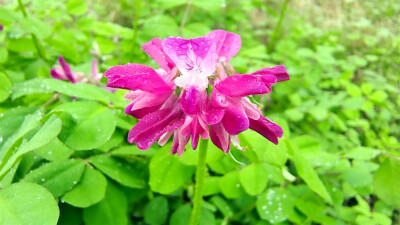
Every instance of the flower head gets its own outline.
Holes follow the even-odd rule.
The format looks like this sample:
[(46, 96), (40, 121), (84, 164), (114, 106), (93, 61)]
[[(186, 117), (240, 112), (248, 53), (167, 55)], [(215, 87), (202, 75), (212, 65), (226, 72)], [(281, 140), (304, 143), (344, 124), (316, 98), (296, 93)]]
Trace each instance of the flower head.
[(1, 32), (4, 28), (2, 24), (0, 22), (0, 30)]
[[(190, 138), (192, 148), (196, 150), (200, 136), (203, 140), (210, 138), (215, 145), (225, 152), (229, 151), (230, 141), (238, 146), (238, 134), (248, 129), (254, 130), (272, 142), (276, 144), (283, 133), (280, 126), (263, 117), (260, 109), (246, 97), (249, 96), (270, 93), (272, 85), (280, 81), (288, 80), (289, 76), (283, 66), (262, 69), (249, 74), (237, 74), (233, 67), (229, 64), (230, 59), (237, 54), (241, 46), (241, 39), (239, 35), (221, 30), (215, 30), (203, 37), (192, 39), (187, 39), (171, 37), (164, 40), (156, 38), (142, 46), (143, 50), (159, 64), (160, 68), (156, 70), (144, 65), (130, 64), (115, 66), (106, 71), (105, 75), (108, 79), (108, 87), (132, 90), (124, 96), (133, 102), (125, 108), (125, 113), (140, 119), (138, 123), (130, 130), (128, 137), (128, 142), (135, 142), (139, 149), (145, 150), (158, 140), (159, 145), (164, 145), (173, 135), (172, 153), (182, 155)], [(211, 93), (206, 92), (211, 85)]]
[[(63, 80), (67, 80), (72, 83), (89, 83), (94, 84), (100, 86), (100, 81), (104, 74), (98, 73), (98, 70), (97, 59), (93, 59), (92, 62), (90, 76), (86, 76), (84, 73), (80, 72), (73, 72), (70, 67), (70, 66), (61, 55), (60, 57), (59, 55), (58, 60), (59, 65), (54, 66), (50, 71), (51, 76), (56, 79)], [(105, 87), (105, 89), (109, 91), (114, 92), (114, 88)]]

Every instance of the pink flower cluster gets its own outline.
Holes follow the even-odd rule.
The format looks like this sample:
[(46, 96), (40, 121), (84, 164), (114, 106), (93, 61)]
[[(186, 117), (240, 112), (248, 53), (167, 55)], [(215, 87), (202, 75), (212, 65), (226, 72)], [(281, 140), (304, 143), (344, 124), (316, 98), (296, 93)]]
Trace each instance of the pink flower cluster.
[(237, 74), (234, 69), (229, 63), (230, 59), (237, 54), (241, 46), (241, 39), (239, 35), (221, 30), (214, 30), (205, 36), (193, 39), (187, 39), (171, 37), (164, 40), (156, 38), (142, 46), (143, 50), (159, 64), (160, 68), (156, 70), (147, 66), (138, 64), (130, 64), (114, 66), (106, 71), (104, 76), (108, 78), (108, 87), (127, 89), (132, 91), (126, 94), (126, 99), (133, 102), (125, 108), (124, 112), (141, 120), (129, 131), (128, 140), (129, 144), (135, 142), (139, 149), (146, 150), (157, 140), (159, 144), (164, 145), (173, 135), (172, 153), (182, 155), (189, 140), (193, 149), (197, 148), (199, 138), (210, 139), (216, 146), (225, 152), (230, 152), (230, 142), (238, 143), (237, 135), (248, 129), (254, 130), (275, 144), (283, 134), (281, 127), (262, 116), (261, 110), (247, 98), (247, 96), (270, 93), (272, 85), (280, 81), (289, 80), (289, 75), (283, 66), (262, 69), (249, 74)]
[(72, 72), (70, 66), (61, 55), (58, 58), (58, 62), (60, 66), (57, 65), (52, 68), (50, 72), (52, 77), (56, 79), (63, 80), (67, 80), (71, 82), (72, 83), (79, 83), (77, 82), (99, 84), (100, 80), (101, 79), (103, 75), (100, 73), (98, 73), (97, 59), (93, 59), (92, 62), (91, 72), (90, 77), (85, 76), (85, 74), (81, 72)]

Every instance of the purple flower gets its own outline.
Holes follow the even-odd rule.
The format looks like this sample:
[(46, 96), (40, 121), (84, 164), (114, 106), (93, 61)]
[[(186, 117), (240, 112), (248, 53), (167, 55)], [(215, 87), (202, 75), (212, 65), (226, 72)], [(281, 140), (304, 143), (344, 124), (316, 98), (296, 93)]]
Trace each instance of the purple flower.
[[(98, 73), (98, 70), (97, 59), (93, 59), (92, 62), (91, 70), (90, 75), (89, 77), (84, 74), (85, 73), (79, 72), (72, 72), (72, 71), (69, 65), (62, 56), (58, 56), (58, 61), (60, 65), (61, 66), (57, 65), (52, 68), (50, 72), (52, 77), (56, 79), (63, 80), (67, 80), (72, 83), (90, 83), (95, 85), (100, 86), (100, 81), (104, 74)], [(112, 92), (116, 91), (112, 88), (106, 87), (103, 88), (109, 91)]]
[(4, 27), (3, 26), (0, 22), (0, 31), (2, 31)]
[[(141, 120), (129, 131), (128, 140), (129, 144), (135, 142), (139, 149), (145, 150), (158, 140), (159, 145), (164, 145), (173, 135), (172, 153), (182, 155), (190, 138), (192, 148), (196, 149), (200, 137), (206, 139), (210, 138), (215, 145), (225, 152), (229, 152), (230, 141), (238, 145), (237, 134), (248, 129), (254, 130), (275, 144), (283, 134), (281, 127), (262, 116), (261, 110), (246, 97), (250, 95), (266, 94), (271, 92), (271, 86), (280, 81), (289, 80), (289, 76), (283, 66), (262, 69), (250, 74), (237, 74), (234, 69), (229, 63), (230, 59), (237, 54), (241, 46), (241, 39), (239, 35), (221, 30), (215, 30), (203, 37), (192, 39), (187, 39), (171, 37), (164, 40), (155, 38), (141, 47), (142, 49), (160, 65), (160, 69), (155, 70), (147, 66), (136, 64), (130, 64), (115, 66), (106, 71), (105, 75), (108, 79), (108, 87), (132, 90), (124, 96), (133, 102), (124, 109), (126, 113)], [(213, 91), (207, 92), (211, 86)]]
[(59, 56), (58, 59), (60, 66), (58, 66), (58, 65), (51, 69), (51, 76), (56, 79), (64, 80), (68, 80), (72, 83), (77, 83), (79, 78), (82, 79), (84, 75), (85, 74), (72, 73), (71, 69), (68, 63), (66, 63), (66, 62), (62, 56)]

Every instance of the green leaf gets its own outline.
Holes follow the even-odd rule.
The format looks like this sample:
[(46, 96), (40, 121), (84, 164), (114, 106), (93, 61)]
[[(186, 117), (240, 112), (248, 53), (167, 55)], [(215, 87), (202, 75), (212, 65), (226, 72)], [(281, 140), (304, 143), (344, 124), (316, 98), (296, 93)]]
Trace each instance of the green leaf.
[(0, 64), (1, 64), (5, 63), (8, 59), (8, 49), (6, 48), (0, 48)]
[(279, 166), (283, 166), (286, 162), (288, 157), (287, 158), (287, 153), (286, 146), (282, 143), (276, 145), (267, 140), (261, 136), (257, 133), (251, 130), (247, 130), (239, 135), (242, 144), (249, 147), (248, 148), (256, 153), (260, 161), (268, 162), (268, 163)]
[(187, 1), (185, 0), (160, 0), (158, 1), (157, 2), (159, 7), (160, 7), (165, 9), (174, 7), (187, 3)]
[(295, 164), (297, 172), (309, 187), (312, 190), (322, 197), (325, 200), (330, 203), (332, 203), (332, 200), (325, 187), (321, 180), (319, 178), (316, 172), (312, 167), (305, 157), (303, 156), (297, 148), (297, 146), (293, 145), (287, 138), (285, 141), (286, 145), (288, 148), (288, 152)]
[(99, 87), (90, 84), (82, 83), (78, 83), (74, 84), (70, 83), (64, 81), (51, 78), (36, 78), (24, 82), (18, 83), (13, 86), (12, 91), (11, 98), (14, 99), (18, 98), (22, 96), (33, 94), (40, 94), (53, 93), (58, 92), (66, 95), (89, 100), (93, 100), (101, 102), (108, 105), (111, 99), (115, 99), (114, 98), (111, 93)]
[(219, 185), (220, 189), (224, 196), (228, 198), (238, 198), (244, 194), (243, 188), (242, 187), (239, 181), (239, 172), (237, 171), (233, 171), (224, 175), (219, 181)]
[(221, 196), (217, 195), (214, 195), (210, 200), (221, 212), (225, 219), (226, 218), (233, 216), (233, 212), (230, 206)]
[(311, 107), (309, 110), (309, 113), (318, 121), (322, 121), (326, 119), (328, 115), (328, 110), (324, 108), (316, 106), (315, 107)]
[(169, 152), (169, 147), (165, 146), (164, 148), (158, 150), (156, 154), (152, 159), (150, 163), (150, 185), (152, 190), (163, 194), (167, 194), (171, 193), (180, 187), (188, 181), (192, 177), (194, 170), (194, 166), (187, 166), (181, 163), (177, 155), (171, 155)]
[(85, 208), (97, 203), (103, 199), (105, 195), (106, 190), (107, 182), (106, 178), (98, 171), (92, 168), (86, 167), (84, 172), (79, 183), (70, 191), (65, 194), (62, 198), (63, 201), (68, 203), (76, 207), (80, 207)]
[(116, 126), (115, 117), (109, 109), (97, 103), (91, 102), (70, 102), (57, 106), (53, 111), (63, 111), (71, 114), (77, 125), (71, 127), (68, 133), (70, 134), (63, 140), (66, 145), (77, 150), (87, 150), (99, 147), (109, 140), (114, 132)]
[(70, 160), (57, 162), (51, 162), (42, 166), (28, 174), (24, 177), (24, 181), (36, 183), (41, 185), (50, 191), (56, 198), (61, 196), (72, 189), (78, 182), (81, 178), (85, 168), (84, 164), (81, 160), (71, 159)]
[(185, 25), (183, 31), (183, 37), (186, 38), (195, 38), (201, 36), (210, 32), (210, 27), (203, 23), (190, 23), (192, 24)]
[(208, 176), (206, 177), (205, 177), (203, 193), (204, 196), (207, 196), (216, 194), (220, 192), (219, 185), (219, 181), (220, 177), (212, 176)]
[(156, 36), (160, 38), (165, 38), (171, 36), (177, 35), (179, 32), (179, 28), (174, 18), (165, 14), (159, 14), (161, 15), (157, 15), (153, 16), (147, 20), (146, 20), (141, 29), (141, 31), (138, 36), (139, 37), (145, 41), (151, 40), (154, 36)]
[(95, 40), (97, 44), (99, 47), (99, 51), (100, 49), (101, 54), (109, 54), (113, 52), (115, 50), (116, 46), (113, 40), (99, 36), (98, 38), (97, 36)]
[[(187, 204), (181, 206), (174, 212), (170, 218), (169, 224), (172, 225), (185, 225), (189, 224), (190, 220), (191, 210), (191, 206)], [(200, 225), (212, 225), (216, 224), (214, 213), (209, 210), (208, 210), (204, 207), (203, 206), (201, 213), (199, 224)]]
[(378, 170), (376, 171), (373, 182), (373, 187), (375, 192), (378, 196), (380, 198), (385, 202), (400, 209), (400, 192), (398, 191), (400, 186), (400, 181), (399, 177), (400, 171), (400, 162), (394, 159), (386, 159), (380, 166)]
[(370, 96), (369, 94), (369, 99), (375, 102), (379, 103), (384, 102), (387, 98), (388, 96), (386, 92), (380, 90), (373, 92)]
[(370, 171), (369, 172), (369, 168), (368, 164), (362, 162), (360, 163), (355, 164), (353, 160), (353, 166), (348, 169), (344, 170), (342, 174), (344, 180), (351, 184), (354, 187), (364, 187), (369, 186), (372, 182), (373, 178)]
[(88, 7), (87, 3), (83, 0), (69, 0), (67, 3), (67, 9), (68, 13), (69, 13), (73, 15), (82, 15), (87, 11)]
[(9, 170), (8, 171), (0, 180), (0, 189), (10, 186), (15, 177), (15, 175), (21, 163), (20, 162), (22, 161), (17, 161), (19, 162), (15, 163), (13, 167)]
[(362, 96), (361, 91), (361, 89), (356, 85), (352, 83), (347, 83), (346, 88), (347, 93), (352, 97), (360, 97)]
[(357, 205), (353, 207), (353, 209), (367, 216), (371, 216), (369, 215), (371, 214), (369, 205), (367, 201), (358, 195), (356, 197), (358, 203)]
[(168, 216), (169, 209), (168, 204), (168, 200), (163, 196), (158, 196), (153, 199), (149, 202), (147, 204), (144, 209), (144, 219), (146, 223), (153, 225), (158, 225), (165, 224), (166, 221)]
[(61, 129), (61, 121), (56, 115), (52, 115), (37, 132), (29, 140), (22, 143), (19, 147), (16, 152), (14, 152), (1, 169), (0, 172), (0, 177), (11, 168), (14, 164), (22, 155), (46, 145), (50, 142), (57, 136)]
[(306, 135), (303, 135), (295, 137), (292, 140), (296, 145), (298, 147), (302, 154), (308, 158), (313, 157), (320, 155), (321, 145), (319, 141), (319, 140), (312, 136)]
[(17, 107), (19, 108), (14, 108), (0, 114), (0, 140), (1, 138), (0, 145), (0, 159), (4, 159), (3, 158), (6, 152), (13, 144), (31, 130), (35, 128), (39, 123), (41, 116), (39, 111), (36, 111), (36, 108), (32, 107)]
[(38, 155), (45, 159), (50, 161), (65, 160), (69, 158), (73, 152), (74, 151), (67, 147), (56, 137), (48, 144), (40, 148), (35, 151), (37, 155)]
[(171, 216), (169, 222), (170, 225), (185, 225), (189, 224), (190, 221), (191, 207), (189, 204), (186, 204), (182, 205), (174, 211), (174, 212)]
[(156, 148), (152, 147), (151, 147), (145, 151), (141, 150), (135, 145), (127, 145), (120, 147), (110, 152), (110, 155), (113, 156), (117, 157), (128, 158), (137, 159), (139, 155), (140, 156), (153, 156), (156, 152)]
[(8, 48), (9, 51), (20, 52), (36, 52), (36, 49), (34, 43), (31, 38), (20, 38), (16, 39), (10, 39), (9, 43)]
[(346, 152), (345, 156), (352, 159), (365, 160), (370, 160), (374, 158), (381, 153), (381, 151), (376, 149), (365, 147), (360, 146), (352, 149), (350, 151)]
[(220, 10), (226, 3), (222, 0), (215, 0), (213, 1), (194, 1), (193, 4), (195, 6), (202, 8), (202, 9), (210, 12), (214, 12)]
[(199, 223), (199, 225), (216, 225), (216, 222), (214, 213), (210, 210), (205, 207), (202, 207)]
[[(0, 81), (1, 85), (0, 90), (0, 102), (2, 102), (8, 98), (10, 94), (10, 89), (11, 91), (12, 84), (10, 80), (4, 73), (0, 72)], [(0, 64), (1, 62), (1, 57), (0, 59)], [(1, 51), (1, 48), (0, 50)], [(0, 54), (1, 56), (1, 53)]]
[(114, 180), (126, 186), (136, 188), (145, 188), (145, 182), (143, 176), (143, 172), (135, 168), (135, 164), (126, 163), (128, 162), (122, 160), (116, 159), (112, 157), (104, 155), (98, 155), (90, 158), (90, 163), (92, 164), (101, 171), (108, 176)]
[(294, 199), (287, 190), (280, 188), (271, 188), (265, 193), (259, 196), (256, 203), (257, 211), (261, 218), (269, 221), (271, 224), (280, 223), (286, 220), (290, 215), (293, 209), (294, 205)]
[(373, 214), (372, 212), (372, 220), (376, 223), (374, 224), (385, 225), (391, 225), (392, 223), (392, 219), (384, 214), (378, 212), (374, 212)]
[(268, 178), (268, 170), (260, 163), (254, 163), (247, 166), (240, 171), (239, 175), (239, 179), (245, 191), (250, 195), (257, 195), (261, 193), (265, 188), (267, 184)]
[(303, 119), (304, 117), (304, 112), (303, 112), (300, 110), (296, 108), (292, 108), (294, 109), (288, 109), (284, 111), (285, 115), (290, 119), (288, 120), (295, 121), (299, 121)]
[(51, 33), (51, 27), (45, 22), (39, 19), (34, 17), (30, 17), (28, 18), (24, 17), (19, 20), (18, 23), (21, 27), (23, 29), (26, 31), (31, 33), (37, 35), (37, 37), (41, 38), (41, 39), (49, 37)]
[(58, 222), (57, 225), (81, 225), (83, 224), (82, 211), (80, 208), (76, 208), (66, 203), (64, 204), (59, 204), (60, 210), (60, 217)]
[(84, 221), (86, 225), (97, 225), (101, 224), (124, 225), (128, 224), (127, 208), (128, 206), (127, 199), (125, 195), (116, 185), (111, 182), (108, 182), (105, 197), (102, 201), (96, 204), (84, 209), (83, 213)]
[(0, 10), (0, 21), (5, 22), (15, 22), (19, 20), (22, 16), (19, 12), (9, 9), (5, 7), (1, 7)]
[[(186, 149), (188, 149), (179, 159), (183, 164), (188, 165), (193, 165), (193, 166), (197, 165), (198, 157), (198, 155), (199, 151), (191, 149), (191, 144), (189, 143), (191, 142), (187, 143)], [(225, 155), (225, 153), (218, 148), (210, 141), (207, 144), (207, 151), (206, 162), (208, 163), (213, 162), (219, 159)]]
[(59, 215), (59, 210), (56, 202), (51, 193), (39, 185), (30, 183), (16, 183), (4, 189), (0, 190), (0, 224), (31, 225), (56, 225)]

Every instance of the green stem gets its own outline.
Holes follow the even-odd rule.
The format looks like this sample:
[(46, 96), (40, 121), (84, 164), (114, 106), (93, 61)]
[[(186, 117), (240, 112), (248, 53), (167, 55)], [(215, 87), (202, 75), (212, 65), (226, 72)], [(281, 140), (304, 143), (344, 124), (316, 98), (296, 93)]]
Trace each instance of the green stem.
[(207, 149), (208, 141), (206, 140), (201, 140), (199, 150), (199, 151), (196, 174), (196, 180), (195, 193), (193, 201), (193, 207), (191, 215), (190, 224), (191, 225), (198, 225), (200, 217), (202, 207), (203, 193), (204, 180), (206, 171), (206, 161)]
[(135, 1), (135, 15), (133, 23), (133, 28), (132, 45), (132, 58), (133, 60), (135, 56), (136, 46), (136, 40), (138, 28), (138, 24), (140, 15), (141, 7), (141, 0), (137, 0), (139, 1)]
[(189, 0), (187, 3), (187, 5), (183, 16), (179, 30), (179, 35), (182, 36), (183, 29), (187, 19), (191, 5), (192, 5), (192, 0)]
[(289, 0), (285, 0), (281, 9), (280, 14), (278, 20), (277, 26), (275, 28), (271, 37), (271, 39), (268, 45), (267, 52), (270, 53), (274, 47), (275, 45), (276, 40), (280, 31), (281, 27), (285, 14)]
[[(35, 34), (31, 33), (31, 36), (36, 49), (40, 57), (41, 58), (45, 61), (47, 61), (46, 54), (42, 46), (39, 41), (39, 40)], [(26, 11), (25, 7), (22, 2), (21, 0), (18, 0), (19, 7), (24, 17), (27, 18), (28, 16), (27, 12)]]

